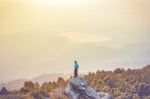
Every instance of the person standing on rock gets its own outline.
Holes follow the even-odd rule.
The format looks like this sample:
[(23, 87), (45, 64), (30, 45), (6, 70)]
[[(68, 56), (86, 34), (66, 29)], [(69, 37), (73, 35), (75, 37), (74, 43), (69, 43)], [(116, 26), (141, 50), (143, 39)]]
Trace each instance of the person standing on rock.
[(75, 63), (74, 66), (74, 77), (77, 77), (78, 75), (78, 70), (79, 66), (77, 62), (78, 61), (73, 62)]

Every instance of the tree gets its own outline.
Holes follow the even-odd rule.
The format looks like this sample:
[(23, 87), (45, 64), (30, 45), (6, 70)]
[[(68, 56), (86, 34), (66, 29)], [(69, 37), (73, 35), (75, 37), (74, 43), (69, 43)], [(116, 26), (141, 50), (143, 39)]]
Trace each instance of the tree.
[(116, 74), (120, 74), (126, 71), (123, 69), (118, 68), (114, 70), (115, 75)]
[(5, 95), (9, 93), (7, 89), (4, 87), (3, 86), (0, 92), (0, 95)]
[(24, 84), (24, 88), (31, 90), (33, 90), (35, 87), (34, 83), (31, 81), (26, 81)]
[(65, 84), (65, 80), (61, 77), (59, 77), (57, 81), (58, 86), (60, 87), (64, 87), (66, 83)]

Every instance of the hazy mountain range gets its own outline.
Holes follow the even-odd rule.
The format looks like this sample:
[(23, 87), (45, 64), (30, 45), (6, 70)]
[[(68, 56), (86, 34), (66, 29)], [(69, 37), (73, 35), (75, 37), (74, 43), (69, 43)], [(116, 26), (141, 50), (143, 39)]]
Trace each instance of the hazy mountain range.
[(22, 87), (23, 87), (25, 81), (27, 81), (38, 82), (41, 86), (42, 83), (52, 81), (56, 81), (58, 77), (63, 77), (65, 79), (69, 78), (71, 75), (72, 74), (64, 74), (58, 73), (55, 73), (51, 74), (46, 74), (40, 75), (31, 79), (18, 79), (4, 83), (1, 83), (0, 85), (0, 89), (3, 87), (5, 87), (10, 90), (18, 90)]

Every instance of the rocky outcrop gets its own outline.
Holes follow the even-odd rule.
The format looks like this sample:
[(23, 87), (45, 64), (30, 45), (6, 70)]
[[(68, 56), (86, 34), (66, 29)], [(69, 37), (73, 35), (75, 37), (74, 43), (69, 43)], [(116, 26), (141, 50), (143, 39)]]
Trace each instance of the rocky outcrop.
[(107, 93), (102, 92), (98, 92), (98, 93), (91, 88), (87, 83), (85, 79), (82, 77), (75, 77), (77, 78), (73, 78), (72, 81), (71, 79), (67, 86), (65, 90), (65, 93), (70, 96), (71, 99), (112, 99), (111, 95), (110, 95)]

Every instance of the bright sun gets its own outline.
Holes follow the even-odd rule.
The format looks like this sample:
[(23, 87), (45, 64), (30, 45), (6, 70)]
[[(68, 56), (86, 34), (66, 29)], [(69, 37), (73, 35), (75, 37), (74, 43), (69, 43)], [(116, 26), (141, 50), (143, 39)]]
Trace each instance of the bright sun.
[(36, 2), (42, 4), (55, 5), (62, 5), (75, 4), (81, 3), (81, 0), (35, 0)]

